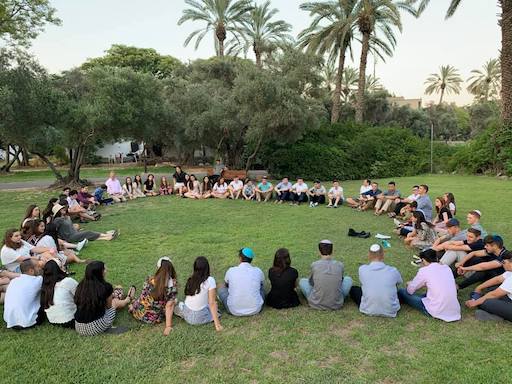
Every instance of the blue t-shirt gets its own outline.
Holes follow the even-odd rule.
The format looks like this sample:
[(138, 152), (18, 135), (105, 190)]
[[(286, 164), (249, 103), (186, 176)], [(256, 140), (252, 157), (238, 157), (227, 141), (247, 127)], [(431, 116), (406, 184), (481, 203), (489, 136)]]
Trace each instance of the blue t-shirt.
[(370, 190), (362, 194), (362, 196), (373, 197), (375, 197), (382, 193), (383, 192), (379, 189), (376, 189), (375, 191), (372, 189), (370, 189)]
[(262, 191), (263, 192), (265, 192), (269, 190), (272, 186), (272, 184), (268, 182), (265, 184), (264, 184), (260, 182), (258, 185), (258, 189)]
[(96, 200), (98, 201), (102, 200), (104, 192), (104, 190), (100, 187), (99, 187), (95, 189), (94, 194)]

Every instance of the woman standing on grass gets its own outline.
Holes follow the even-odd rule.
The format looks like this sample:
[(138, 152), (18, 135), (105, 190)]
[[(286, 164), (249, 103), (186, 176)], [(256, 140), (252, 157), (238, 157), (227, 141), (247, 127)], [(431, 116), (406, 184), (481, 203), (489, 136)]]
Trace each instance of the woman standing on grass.
[(161, 257), (157, 263), (157, 270), (154, 276), (148, 277), (144, 283), (140, 296), (129, 306), (129, 311), (135, 319), (150, 324), (158, 324), (165, 320), (164, 336), (168, 336), (172, 329), (172, 317), (175, 304), (177, 291), (176, 274), (175, 270), (169, 257)]
[(192, 275), (187, 281), (185, 288), (185, 301), (180, 303), (176, 310), (176, 314), (183, 318), (188, 324), (195, 325), (209, 323), (213, 321), (216, 331), (220, 331), (223, 329), (220, 323), (216, 295), (216, 283), (214, 278), (210, 274), (210, 267), (208, 261), (205, 257), (199, 256), (194, 262)]
[(291, 261), (288, 249), (284, 248), (281, 248), (276, 251), (272, 268), (269, 269), (268, 276), (271, 283), (271, 289), (267, 296), (266, 301), (268, 306), (278, 309), (291, 308), (300, 305), (300, 302), (296, 290), (298, 275), (297, 270), (291, 266)]
[(135, 287), (130, 287), (127, 296), (123, 298), (123, 290), (119, 287), (113, 288), (111, 284), (105, 281), (107, 271), (103, 262), (99, 261), (94, 261), (86, 267), (84, 279), (77, 286), (74, 299), (77, 308), (74, 315), (75, 321), (75, 328), (78, 333), (83, 336), (92, 336), (100, 334), (111, 328), (115, 319), (116, 314), (116, 310), (126, 307), (132, 301), (135, 294)]
[(26, 223), (32, 220), (41, 219), (41, 214), (40, 209), (37, 205), (31, 204), (33, 205), (29, 205), (27, 209), (24, 217), (21, 224), (20, 228), (24, 227)]

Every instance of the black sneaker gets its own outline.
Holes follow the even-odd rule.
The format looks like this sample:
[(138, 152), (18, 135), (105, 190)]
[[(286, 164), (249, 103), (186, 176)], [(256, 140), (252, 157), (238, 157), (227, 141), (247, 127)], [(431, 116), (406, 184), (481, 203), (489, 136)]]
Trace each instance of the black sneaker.
[(356, 237), (360, 234), (354, 230), (355, 229), (349, 228), (348, 232), (348, 236), (352, 237)]

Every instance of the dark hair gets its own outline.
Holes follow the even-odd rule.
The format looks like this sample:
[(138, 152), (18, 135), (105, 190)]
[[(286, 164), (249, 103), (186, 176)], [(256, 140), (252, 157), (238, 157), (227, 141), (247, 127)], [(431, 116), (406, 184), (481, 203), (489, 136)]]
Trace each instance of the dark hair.
[(390, 185), (396, 186), (396, 183), (393, 181), (391, 181), (387, 184)]
[(11, 238), (12, 238), (13, 234), (17, 232), (21, 232), (18, 229), (12, 228), (10, 229), (9, 229), (5, 232), (3, 244), (8, 248), (17, 249), (21, 248), (22, 244), (20, 243), (14, 243)]
[(46, 220), (47, 218), (52, 216), (52, 211), (54, 204), (59, 200), (56, 198), (50, 198), (47, 205), (43, 212), (43, 220), (47, 221)]
[(430, 263), (437, 262), (438, 262), (438, 259), (437, 252), (431, 248), (420, 252), (419, 257), (424, 260)]
[[(202, 186), (202, 190), (203, 192), (211, 190), (211, 183), (209, 178), (207, 177), (209, 176), (205, 176), (203, 177)], [(206, 181), (205, 183), (205, 179), (208, 179), (207, 183)]]
[[(37, 205), (33, 204), (32, 204), (28, 206), (24, 217), (20, 226), (21, 228), (23, 224), (23, 221), (25, 221), (25, 219), (32, 218), (32, 213), (34, 209), (38, 207)], [(38, 218), (41, 218), (41, 214), (40, 212)]]
[(25, 259), (27, 260), (23, 260), (20, 264), (20, 270), (22, 274), (25, 274), (32, 269), (35, 269), (35, 267), (31, 259)]
[(429, 190), (429, 189), (428, 185), (425, 184), (421, 184), (420, 187), (423, 187), (426, 191), (427, 193)]
[(161, 265), (156, 272), (153, 278), (154, 280), (154, 288), (151, 294), (152, 298), (160, 301), (165, 300), (169, 281), (171, 278), (175, 280), (177, 276), (173, 265), (170, 261), (166, 260), (162, 260)]
[(67, 191), (66, 190), (70, 191), (71, 190), (70, 187), (65, 187), (61, 190), (63, 191)]
[(74, 189), (70, 191), (69, 194), (71, 196), (73, 195), (77, 195), (78, 193), (79, 192), (75, 189)]
[(21, 232), (23, 240), (27, 241), (33, 237), (38, 237), (43, 233), (36, 233), (39, 226), (44, 221), (40, 219), (33, 219), (35, 220), (30, 220), (22, 227)]
[(512, 251), (506, 251), (502, 256), (502, 260), (511, 260), (512, 258)]
[(333, 250), (333, 244), (325, 243), (319, 243), (318, 247), (321, 254), (321, 255), (328, 256), (326, 255), (331, 255)]
[(56, 245), (57, 252), (61, 250), (59, 243), (58, 233), (57, 226), (53, 222), (46, 225), (45, 230), (43, 234), (43, 236), (48, 236), (52, 237)]
[[(452, 203), (456, 206), (454, 194), (450, 192), (448, 192), (444, 195), (446, 195), (448, 201), (447, 204), (448, 206), (451, 202)], [(454, 215), (456, 214), (456, 210), (455, 208)]]
[(105, 281), (104, 276), (105, 264), (101, 261), (94, 261), (86, 266), (84, 277), (77, 287), (74, 299), (78, 309), (88, 313), (95, 317), (101, 317), (104, 313), (106, 308), (107, 300), (113, 291), (112, 285)]
[[(167, 177), (163, 176), (160, 179), (160, 187), (164, 186), (166, 189), (169, 185), (169, 181), (168, 183)], [(165, 183), (164, 185), (164, 181), (165, 179)]]
[[(134, 176), (133, 182), (135, 182), (139, 188), (142, 183), (142, 179), (140, 175), (138, 174)], [(138, 178), (139, 180), (136, 179)]]
[(481, 231), (475, 228), (470, 228), (466, 231), (468, 231), (468, 233), (472, 233), (473, 234), (477, 237), (481, 236)]
[(179, 168), (179, 173), (182, 173), (183, 171), (180, 165), (176, 165), (175, 167), (175, 171), (177, 174), (178, 170)]
[(252, 264), (252, 259), (245, 256), (242, 252), (243, 248), (239, 250), (239, 256), (242, 262), (245, 262), (250, 264), (251, 262)]
[(503, 248), (503, 239), (499, 236), (487, 235), (484, 239), (484, 243), (487, 244), (494, 244), (500, 248), (500, 249)]
[(52, 221), (52, 223), (54, 219), (65, 216), (63, 213), (64, 209), (67, 209), (67, 205), (63, 205), (61, 209), (53, 215)]
[[(125, 184), (129, 190), (130, 193), (133, 189), (133, 181), (131, 177), (129, 176), (125, 178)], [(130, 179), (130, 181), (128, 184), (128, 179)]]
[[(194, 189), (194, 181), (197, 181), (197, 179), (195, 175), (193, 174), (191, 174), (187, 183), (187, 187), (189, 190), (190, 191)], [(192, 176), (195, 179), (193, 180), (192, 181)]]
[(107, 188), (106, 184), (102, 184), (100, 187), (102, 188), (100, 189), (107, 189)]
[(413, 201), (409, 203), (410, 207), (415, 208), (419, 207), (418, 206), (417, 201)]
[(62, 280), (67, 276), (65, 272), (60, 268), (55, 260), (49, 260), (45, 265), (43, 271), (43, 281), (42, 285), (41, 290), (40, 302), (43, 309), (48, 309), (53, 303), (55, 284)]
[(416, 222), (414, 226), (416, 230), (417, 229), (421, 229), (422, 228), (421, 225), (422, 223), (426, 223), (428, 226), (432, 228), (434, 226), (429, 222), (427, 221), (425, 217), (423, 212), (419, 211), (415, 211), (412, 213), (415, 218), (416, 218)]
[(274, 258), (273, 265), (274, 266), (270, 269), (278, 274), (280, 274), (289, 267), (290, 267), (291, 263), (290, 255), (288, 249), (284, 248), (281, 248), (276, 251)]
[(372, 183), (371, 179), (365, 179), (365, 182), (366, 180), (368, 184), (371, 184)]
[(419, 185), (413, 185), (413, 187), (411, 188), (415, 189), (419, 189)]
[[(447, 204), (442, 196), (439, 196), (435, 198), (434, 202), (436, 213), (440, 214), (438, 213), (440, 212), (442, 208), (446, 207)], [(437, 205), (435, 205), (435, 201), (438, 200), (442, 203), (441, 207), (437, 207)]]
[(201, 284), (209, 278), (210, 274), (210, 267), (207, 258), (202, 256), (200, 256), (195, 259), (193, 266), (193, 272), (191, 276), (187, 281), (185, 288), (185, 295), (190, 296), (196, 295), (200, 292)]

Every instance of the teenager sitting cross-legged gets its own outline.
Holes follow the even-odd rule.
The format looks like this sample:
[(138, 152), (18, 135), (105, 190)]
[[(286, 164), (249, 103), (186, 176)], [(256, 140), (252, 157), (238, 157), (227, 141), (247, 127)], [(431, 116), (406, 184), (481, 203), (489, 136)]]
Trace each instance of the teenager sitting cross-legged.
[(298, 275), (297, 270), (291, 266), (291, 261), (288, 249), (284, 248), (281, 248), (276, 251), (272, 268), (269, 268), (268, 275), (271, 285), (271, 289), (266, 298), (266, 303), (267, 305), (276, 309), (281, 309), (295, 307), (301, 304), (296, 291)]
[(360, 187), (359, 196), (347, 198), (347, 205), (353, 208), (357, 208), (360, 207), (365, 198), (365, 194), (372, 189), (371, 183), (372, 184), (370, 179), (365, 179)]
[(293, 204), (298, 205), (299, 205), (308, 201), (308, 186), (304, 181), (302, 178), (298, 178), (296, 183), (292, 185), (292, 196)]
[(389, 210), (394, 208), (395, 201), (400, 198), (401, 194), (397, 188), (396, 190), (396, 185), (394, 181), (388, 182), (388, 189), (379, 195), (377, 196), (377, 200), (375, 204), (375, 215), (380, 215), (387, 212)]
[(262, 201), (267, 202), (272, 199), (272, 198), (274, 187), (267, 179), (267, 176), (264, 176), (261, 181), (262, 182), (258, 183), (255, 189), (256, 193), (256, 198), (258, 202)]
[(292, 185), (287, 177), (284, 177), (281, 182), (280, 182), (275, 186), (276, 198), (275, 203), (282, 204), (283, 202), (290, 201), (292, 197), (291, 195)]
[(339, 206), (337, 205), (342, 205), (344, 200), (344, 191), (337, 180), (333, 180), (333, 185), (330, 189), (328, 195), (329, 202), (327, 206), (329, 208), (336, 208)]
[(244, 184), (243, 183), (239, 178), (238, 176), (235, 176), (233, 180), (228, 184), (229, 197), (234, 200), (241, 198)]
[(320, 204), (325, 204), (326, 198), (326, 194), (327, 192), (325, 187), (321, 184), (320, 180), (315, 180), (313, 187), (312, 187), (308, 190), (308, 194), (310, 201), (310, 207), (315, 207), (319, 205)]

